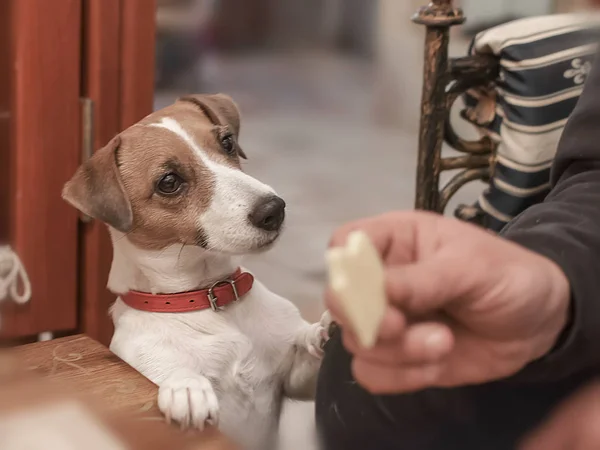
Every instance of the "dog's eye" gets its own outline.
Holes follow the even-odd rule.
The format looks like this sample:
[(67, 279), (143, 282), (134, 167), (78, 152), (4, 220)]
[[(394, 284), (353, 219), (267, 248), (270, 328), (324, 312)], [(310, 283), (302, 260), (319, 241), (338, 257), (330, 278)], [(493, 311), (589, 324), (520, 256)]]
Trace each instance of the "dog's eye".
[(182, 178), (176, 174), (172, 173), (169, 173), (160, 180), (157, 185), (157, 189), (160, 193), (170, 195), (177, 193), (181, 188), (183, 184)]
[(232, 155), (234, 154), (236, 150), (235, 139), (233, 135), (234, 134), (225, 134), (221, 139), (221, 143), (224, 150), (227, 154)]

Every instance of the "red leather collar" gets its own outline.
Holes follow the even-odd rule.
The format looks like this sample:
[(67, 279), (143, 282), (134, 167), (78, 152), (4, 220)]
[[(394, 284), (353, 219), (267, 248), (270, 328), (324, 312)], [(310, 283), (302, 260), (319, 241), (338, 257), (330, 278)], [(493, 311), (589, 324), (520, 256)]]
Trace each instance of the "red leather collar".
[(135, 291), (131, 291), (121, 296), (122, 301), (132, 308), (148, 312), (169, 313), (188, 312), (209, 309), (216, 311), (242, 298), (252, 289), (254, 278), (250, 273), (242, 272), (239, 268), (230, 278), (216, 282), (208, 289), (172, 294), (152, 294)]

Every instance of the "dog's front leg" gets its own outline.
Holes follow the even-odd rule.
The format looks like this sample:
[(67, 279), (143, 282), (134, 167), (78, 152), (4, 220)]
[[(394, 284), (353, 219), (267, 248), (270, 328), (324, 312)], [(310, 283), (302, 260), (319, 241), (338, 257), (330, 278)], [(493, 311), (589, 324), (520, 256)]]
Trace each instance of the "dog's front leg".
[(284, 387), (286, 396), (294, 399), (303, 400), (309, 400), (314, 398), (318, 373), (323, 355), (323, 347), (328, 339), (328, 330), (331, 323), (331, 319), (329, 312), (325, 312), (319, 322), (314, 324), (307, 324), (300, 330), (295, 338), (295, 345), (293, 350), (291, 367), (285, 380)]
[(188, 349), (193, 348), (201, 343), (178, 347), (168, 345), (152, 336), (144, 336), (138, 340), (134, 340), (131, 333), (126, 333), (121, 329), (117, 328), (110, 347), (111, 351), (159, 386), (158, 395), (158, 406), (167, 419), (175, 421), (185, 428), (192, 427), (202, 429), (208, 424), (217, 424), (219, 417), (219, 406), (216, 394), (209, 379), (196, 369), (197, 364), (190, 365)]

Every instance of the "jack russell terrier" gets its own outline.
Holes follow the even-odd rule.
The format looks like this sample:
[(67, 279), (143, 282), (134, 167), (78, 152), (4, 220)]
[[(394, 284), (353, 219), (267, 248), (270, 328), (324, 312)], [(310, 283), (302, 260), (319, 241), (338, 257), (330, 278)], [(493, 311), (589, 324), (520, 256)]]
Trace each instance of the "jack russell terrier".
[(110, 312), (116, 329), (109, 349), (159, 386), (158, 405), (164, 415), (186, 427), (200, 428), (217, 423), (222, 431), (247, 449), (260, 450), (274, 448), (283, 398), (309, 399), (313, 396), (330, 318), (326, 312), (319, 323), (309, 325), (291, 302), (275, 294), (237, 264), (240, 255), (267, 250), (280, 235), (285, 215), (285, 203), (271, 188), (242, 172), (239, 159), (246, 157), (238, 143), (240, 128), (239, 110), (230, 97), (221, 94), (184, 97), (121, 133), (80, 167), (64, 188), (63, 198), (85, 214), (108, 224), (115, 253), (107, 287), (118, 297)]

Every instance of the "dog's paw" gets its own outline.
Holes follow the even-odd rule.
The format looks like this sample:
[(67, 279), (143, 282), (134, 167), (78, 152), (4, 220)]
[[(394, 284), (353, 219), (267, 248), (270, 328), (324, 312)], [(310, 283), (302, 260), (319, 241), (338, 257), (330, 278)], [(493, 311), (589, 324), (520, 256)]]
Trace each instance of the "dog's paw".
[(321, 317), (320, 322), (321, 326), (324, 330), (323, 338), (321, 344), (321, 349), (323, 349), (325, 345), (329, 340), (332, 336), (335, 324), (332, 319), (330, 312), (326, 310)]
[(312, 324), (307, 335), (306, 346), (308, 352), (313, 356), (320, 359), (323, 357), (325, 345), (329, 339), (329, 330), (332, 320), (329, 311), (325, 311), (322, 316), (319, 323)]
[(219, 406), (217, 397), (209, 380), (201, 375), (188, 375), (186, 376), (173, 376), (169, 378), (159, 386), (158, 399), (158, 405), (168, 422), (175, 421), (179, 423), (182, 428), (196, 428), (202, 430), (208, 425), (217, 426), (219, 417)]

